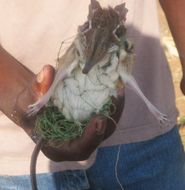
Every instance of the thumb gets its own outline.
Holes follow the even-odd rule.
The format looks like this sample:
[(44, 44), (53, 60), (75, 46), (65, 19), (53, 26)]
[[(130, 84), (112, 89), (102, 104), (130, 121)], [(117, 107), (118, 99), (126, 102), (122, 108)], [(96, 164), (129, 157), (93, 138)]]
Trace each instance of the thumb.
[(84, 133), (82, 137), (83, 139), (86, 143), (89, 142), (99, 139), (102, 139), (106, 130), (107, 124), (107, 119), (101, 116), (97, 116), (93, 118), (92, 118), (88, 125), (86, 127)]
[(55, 69), (50, 65), (45, 65), (42, 69), (34, 78), (32, 82), (32, 88), (33, 94), (34, 94), (36, 99), (37, 99), (45, 94), (50, 87), (54, 79), (55, 71)]

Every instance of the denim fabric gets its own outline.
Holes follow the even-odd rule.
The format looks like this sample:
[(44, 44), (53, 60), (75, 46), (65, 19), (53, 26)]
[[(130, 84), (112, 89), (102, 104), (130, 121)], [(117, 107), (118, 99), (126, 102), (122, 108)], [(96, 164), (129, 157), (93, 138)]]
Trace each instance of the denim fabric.
[[(37, 180), (38, 190), (84, 190), (89, 188), (89, 184), (86, 176), (85, 171), (68, 171), (64, 172), (59, 172), (53, 173), (41, 174), (37, 175)], [(0, 190), (31, 190), (30, 176), (26, 175), (22, 176), (1, 176), (0, 179)]]
[[(118, 165), (117, 169), (118, 177), (124, 187), (124, 190), (185, 190), (185, 156), (182, 144), (177, 128), (176, 127), (167, 133), (149, 141), (142, 142), (123, 145), (121, 145), (121, 148)], [(96, 162), (91, 168), (87, 170), (87, 176), (91, 187), (90, 190), (118, 190), (122, 189), (118, 185), (118, 183), (115, 177), (115, 169), (116, 157), (118, 150), (118, 146), (107, 148), (103, 148), (99, 149)]]
[[(117, 168), (118, 177), (125, 190), (185, 190), (185, 156), (182, 144), (176, 127), (169, 132), (149, 141), (109, 147), (99, 149), (98, 152), (96, 161), (92, 167), (85, 171), (78, 171), (80, 170), (62, 172), (43, 174), (37, 175), (39, 190), (120, 190), (121, 188), (116, 178), (115, 168), (119, 147), (120, 149), (120, 153)], [(31, 190), (30, 181), (29, 176), (0, 176), (0, 190)]]

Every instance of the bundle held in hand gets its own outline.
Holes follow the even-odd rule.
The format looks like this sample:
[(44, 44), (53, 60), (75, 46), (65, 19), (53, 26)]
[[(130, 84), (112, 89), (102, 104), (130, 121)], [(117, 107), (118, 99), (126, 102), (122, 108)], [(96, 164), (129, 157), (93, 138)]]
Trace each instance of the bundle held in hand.
[(117, 89), (122, 88), (127, 85), (137, 93), (145, 103), (151, 113), (158, 119), (161, 124), (168, 121), (166, 115), (162, 114), (144, 95), (138, 86), (135, 80), (131, 74), (133, 62), (134, 62), (133, 45), (126, 39), (126, 29), (124, 25), (126, 18), (127, 10), (124, 3), (119, 5), (114, 8), (102, 8), (96, 0), (91, 0), (91, 4), (89, 6), (89, 13), (87, 22), (78, 28), (78, 33), (74, 41), (67, 51), (59, 60), (59, 64), (54, 81), (47, 93), (35, 103), (28, 108), (28, 115), (36, 114), (43, 106), (47, 104), (49, 100), (52, 105), (58, 107), (58, 109), (64, 116), (66, 120), (82, 123), (90, 119), (93, 113), (99, 113), (103, 106), (109, 102), (112, 96), (117, 97)]

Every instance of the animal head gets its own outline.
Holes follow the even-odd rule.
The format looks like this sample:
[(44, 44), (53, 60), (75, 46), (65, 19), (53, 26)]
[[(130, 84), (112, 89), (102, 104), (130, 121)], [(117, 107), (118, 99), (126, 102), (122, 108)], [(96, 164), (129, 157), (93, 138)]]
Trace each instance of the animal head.
[(83, 48), (82, 46), (85, 61), (85, 65), (83, 69), (83, 73), (86, 74), (90, 71), (92, 67), (103, 59), (108, 51), (108, 49), (115, 45), (119, 46), (124, 45), (124, 41), (126, 30), (124, 24), (125, 19), (126, 21), (126, 16), (127, 10), (125, 7), (125, 3), (119, 5), (113, 8), (110, 7), (106, 8), (102, 8), (99, 3), (99, 2), (95, 0), (91, 0), (91, 4), (89, 6), (89, 11), (88, 20), (83, 25), (79, 27), (79, 34), (81, 41), (81, 46), (83, 43)]

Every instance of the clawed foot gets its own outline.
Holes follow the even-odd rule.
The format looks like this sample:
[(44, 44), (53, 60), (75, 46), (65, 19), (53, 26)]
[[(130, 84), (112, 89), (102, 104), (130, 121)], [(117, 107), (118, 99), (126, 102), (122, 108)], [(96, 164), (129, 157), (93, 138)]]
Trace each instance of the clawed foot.
[(27, 111), (26, 112), (28, 116), (29, 117), (34, 116), (37, 112), (38, 114), (38, 112), (42, 107), (43, 104), (38, 100), (38, 101), (33, 104), (29, 105)]
[(168, 116), (160, 112), (157, 108), (152, 105), (149, 107), (150, 112), (154, 115), (157, 120), (158, 120), (161, 127), (166, 126), (167, 127), (170, 123), (170, 119), (169, 121)]
[(163, 114), (159, 114), (161, 115), (158, 117), (159, 122), (161, 126), (168, 126), (170, 121), (167, 116), (168, 115)]
[[(45, 65), (41, 71), (34, 79), (32, 83), (34, 94), (38, 94), (38, 99), (34, 104), (29, 105), (26, 111), (27, 116), (29, 117), (34, 115), (39, 112), (40, 109), (49, 101), (50, 95), (49, 93), (48, 95), (48, 91), (51, 86), (54, 79), (55, 74), (55, 70), (52, 66), (48, 65)], [(39, 96), (41, 94), (45, 94), (41, 96)]]

